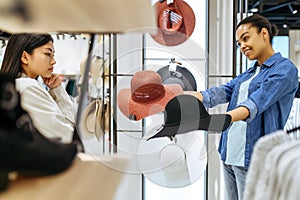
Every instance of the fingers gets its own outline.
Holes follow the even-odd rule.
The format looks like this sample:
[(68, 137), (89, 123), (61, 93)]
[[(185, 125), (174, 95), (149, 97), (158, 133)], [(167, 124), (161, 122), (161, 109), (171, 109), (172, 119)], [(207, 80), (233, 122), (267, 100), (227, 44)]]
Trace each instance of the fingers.
[(51, 77), (47, 78), (43, 77), (43, 80), (46, 85), (50, 88), (53, 88), (58, 87), (61, 83), (61, 81), (58, 74), (52, 74)]
[(44, 82), (46, 85), (50, 85), (54, 82), (55, 78), (55, 74), (52, 74), (51, 77), (43, 77)]
[(185, 91), (182, 93), (189, 95), (190, 95), (197, 97), (201, 102), (203, 100), (203, 96), (202, 96), (201, 92), (193, 91)]

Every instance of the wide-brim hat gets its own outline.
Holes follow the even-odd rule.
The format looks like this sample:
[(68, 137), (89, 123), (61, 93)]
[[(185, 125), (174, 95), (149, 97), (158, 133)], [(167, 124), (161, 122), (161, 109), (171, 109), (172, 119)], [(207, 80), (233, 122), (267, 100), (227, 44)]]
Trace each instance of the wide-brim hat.
[(98, 140), (104, 135), (103, 122), (103, 104), (101, 99), (98, 99), (91, 101), (85, 108), (82, 113), (82, 116), (79, 124), (81, 131), (81, 135), (83, 139), (90, 139), (96, 136)]
[(160, 137), (172, 137), (178, 134), (186, 133), (195, 130), (203, 130), (210, 131), (219, 132), (223, 131), (228, 128), (231, 123), (231, 116), (227, 114), (216, 114), (210, 115), (205, 108), (202, 103), (199, 99), (192, 95), (179, 95), (170, 100), (166, 106), (164, 113), (164, 117), (165, 123), (158, 129), (156, 134), (148, 139)]
[(165, 66), (159, 69), (157, 72), (160, 76), (162, 80), (163, 84), (179, 84), (185, 92), (186, 91), (197, 91), (197, 84), (195, 79), (193, 75), (188, 69), (184, 67), (179, 63), (174, 63), (170, 62), (170, 65)]
[(157, 8), (156, 9), (158, 18), (157, 17), (157, 22), (158, 26), (156, 35), (150, 35), (155, 41), (162, 45), (169, 46), (175, 46), (180, 44), (186, 41), (190, 37), (194, 30), (195, 24), (195, 15), (192, 8), (183, 0), (173, 0), (173, 3), (167, 4), (167, 1), (159, 1), (153, 5)]
[(151, 129), (150, 132), (146, 131), (145, 135), (140, 141), (138, 146), (137, 163), (140, 170), (147, 179), (160, 186), (171, 188), (182, 188), (191, 185), (201, 178), (206, 168), (207, 162), (207, 154), (204, 137), (201, 136), (198, 131), (192, 131), (183, 135), (179, 135), (176, 137), (176, 141), (172, 141), (168, 138), (158, 138), (154, 140), (147, 140), (152, 131)]
[[(92, 81), (95, 82), (99, 79), (102, 79), (103, 68), (105, 72), (107, 69), (108, 71), (108, 65), (106, 61), (101, 57), (100, 56), (92, 55), (91, 58), (90, 69), (89, 73), (90, 77), (94, 80)], [(84, 57), (80, 64), (80, 75), (81, 75), (79, 80), (79, 84), (81, 84), (82, 83), (85, 71), (88, 57)]]
[(173, 98), (178, 95), (183, 94), (182, 88), (177, 84), (172, 84), (164, 85), (161, 80), (160, 76), (154, 71), (148, 70), (136, 72), (133, 76), (131, 80), (131, 87), (129, 88), (122, 89), (118, 92), (117, 99), (118, 106), (121, 112), (127, 117), (132, 120), (139, 120), (149, 116), (160, 112), (164, 110), (169, 100)]

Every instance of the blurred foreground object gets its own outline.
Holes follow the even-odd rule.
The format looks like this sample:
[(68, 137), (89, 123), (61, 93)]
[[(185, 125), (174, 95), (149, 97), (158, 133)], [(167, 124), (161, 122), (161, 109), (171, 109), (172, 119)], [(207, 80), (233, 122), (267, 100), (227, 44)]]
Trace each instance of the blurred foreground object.
[(79, 153), (71, 167), (63, 173), (51, 176), (19, 178), (15, 180), (5, 192), (0, 193), (0, 200), (14, 200), (18, 199), (27, 200), (41, 200), (39, 199), (48, 200), (69, 200), (82, 199), (95, 200), (102, 199), (106, 200), (113, 199), (122, 181), (126, 177), (126, 172), (121, 172), (115, 168), (127, 168), (129, 157), (117, 155), (110, 155), (97, 157), (86, 154)]
[(117, 33), (127, 31), (147, 32), (151, 29), (156, 26), (155, 13), (150, 0), (117, 0), (113, 1), (97, 0), (63, 0), (65, 1), (57, 0), (21, 0), (10, 0), (12, 1), (4, 0), (0, 2), (0, 29), (9, 32), (54, 32), (109, 33)]

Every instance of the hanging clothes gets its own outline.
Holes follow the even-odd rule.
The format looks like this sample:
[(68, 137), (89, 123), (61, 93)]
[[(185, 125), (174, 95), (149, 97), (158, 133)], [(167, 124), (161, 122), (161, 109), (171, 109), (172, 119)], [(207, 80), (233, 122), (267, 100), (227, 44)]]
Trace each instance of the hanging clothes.
[[(295, 127), (299, 127), (300, 125), (300, 98), (294, 98), (293, 103), (288, 119), (284, 128), (285, 132), (287, 130), (290, 130)], [(298, 139), (300, 139), (300, 129), (296, 131), (295, 131), (291, 134), (290, 135), (295, 138)]]
[(258, 190), (260, 190), (257, 185), (259, 181), (259, 179), (264, 179), (260, 181), (262, 182), (265, 180), (263, 168), (265, 164), (265, 158), (269, 151), (271, 151), (274, 147), (275, 146), (280, 144), (286, 141), (292, 139), (283, 131), (278, 131), (278, 132), (271, 134), (265, 136), (258, 140), (255, 146), (254, 145), (254, 150), (252, 156), (246, 179), (244, 195), (244, 200), (253, 200), (258, 194)]
[(297, 172), (300, 166), (300, 140), (296, 140), (286, 131), (280, 130), (259, 139), (255, 145), (250, 165), (248, 171), (245, 185), (244, 200), (275, 200), (280, 199), (284, 200), (289, 199), (299, 199), (300, 191), (297, 186), (293, 188), (291, 184), (296, 182), (300, 176), (300, 172), (296, 177), (293, 173)]

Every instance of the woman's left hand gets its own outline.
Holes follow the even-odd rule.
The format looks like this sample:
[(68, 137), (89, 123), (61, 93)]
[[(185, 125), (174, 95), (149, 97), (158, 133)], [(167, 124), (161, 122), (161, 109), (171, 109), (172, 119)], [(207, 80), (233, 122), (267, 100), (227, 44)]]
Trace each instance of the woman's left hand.
[(55, 88), (61, 85), (61, 81), (62, 82), (58, 74), (52, 74), (51, 77), (48, 78), (44, 77), (43, 78), (44, 83), (51, 89)]

